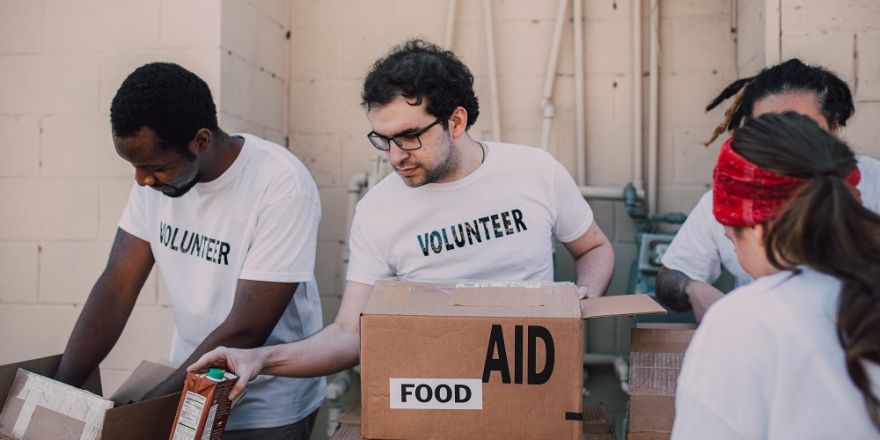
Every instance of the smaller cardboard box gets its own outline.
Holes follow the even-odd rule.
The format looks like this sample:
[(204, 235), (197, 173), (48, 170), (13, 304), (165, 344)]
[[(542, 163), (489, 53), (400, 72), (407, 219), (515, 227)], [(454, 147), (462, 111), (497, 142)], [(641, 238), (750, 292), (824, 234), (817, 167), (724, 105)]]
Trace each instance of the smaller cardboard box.
[(630, 369), (630, 389), (629, 416), (627, 440), (666, 440), (670, 438), (675, 414), (675, 388), (685, 352), (696, 327), (694, 324), (652, 323), (641, 323), (632, 329), (631, 338)]
[(377, 281), (361, 320), (361, 378), (363, 422), (363, 437), (371, 439), (581, 439), (584, 414), (582, 402), (584, 334), (584, 318), (666, 312), (646, 295), (626, 295), (580, 300), (572, 283), (532, 283), (476, 282), (430, 283), (389, 280)]
[(84, 438), (150, 440), (168, 438), (180, 392), (137, 403), (143, 395), (168, 376), (174, 369), (165, 365), (144, 361), (108, 400), (102, 398), (99, 372), (95, 370), (82, 389), (77, 389), (51, 379), (57, 369), (61, 355), (47, 357), (0, 366), (0, 400), (4, 401), (0, 423), (0, 439), (41, 440), (59, 440)]

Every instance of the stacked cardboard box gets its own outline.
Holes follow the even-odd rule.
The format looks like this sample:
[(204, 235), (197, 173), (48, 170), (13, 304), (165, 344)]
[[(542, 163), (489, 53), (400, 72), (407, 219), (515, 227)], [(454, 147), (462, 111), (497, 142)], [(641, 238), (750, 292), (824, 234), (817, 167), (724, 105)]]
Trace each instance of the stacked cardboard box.
[(653, 324), (643, 323), (633, 328), (631, 336), (630, 372), (630, 390), (628, 440), (665, 440), (670, 438), (675, 412), (675, 388), (685, 352), (696, 326), (690, 324)]

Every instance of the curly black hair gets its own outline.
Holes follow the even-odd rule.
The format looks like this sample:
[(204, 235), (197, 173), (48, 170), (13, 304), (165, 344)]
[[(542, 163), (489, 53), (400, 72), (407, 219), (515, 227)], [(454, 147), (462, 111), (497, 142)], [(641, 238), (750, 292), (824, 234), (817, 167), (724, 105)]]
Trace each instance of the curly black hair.
[(745, 86), (741, 101), (728, 122), (727, 129), (732, 130), (740, 126), (745, 119), (750, 117), (755, 103), (765, 97), (789, 91), (811, 91), (817, 94), (822, 113), (830, 127), (835, 125), (844, 126), (855, 110), (851, 92), (847, 84), (833, 73), (821, 67), (804, 64), (801, 60), (794, 58), (783, 63), (768, 67), (762, 70), (755, 76), (737, 80), (729, 85), (707, 106), (706, 111), (711, 110), (725, 100), (735, 95)]
[(468, 68), (452, 52), (420, 39), (413, 39), (393, 48), (389, 54), (374, 63), (365, 79), (362, 95), (362, 105), (368, 108), (385, 105), (399, 95), (411, 100), (414, 105), (420, 105), (423, 99), (427, 101), (427, 112), (443, 120), (444, 127), (455, 109), (460, 106), (466, 110), (468, 115), (467, 128), (471, 127), (477, 120), (479, 113), (479, 103), (473, 89), (473, 76)]
[(161, 62), (154, 62), (139, 67), (125, 79), (112, 100), (110, 111), (111, 126), (113, 135), (119, 137), (134, 136), (143, 126), (152, 129), (160, 139), (162, 148), (176, 150), (187, 157), (191, 155), (187, 147), (200, 129), (208, 129), (215, 133), (219, 132), (215, 105), (210, 90), (205, 82), (195, 74), (176, 64)]

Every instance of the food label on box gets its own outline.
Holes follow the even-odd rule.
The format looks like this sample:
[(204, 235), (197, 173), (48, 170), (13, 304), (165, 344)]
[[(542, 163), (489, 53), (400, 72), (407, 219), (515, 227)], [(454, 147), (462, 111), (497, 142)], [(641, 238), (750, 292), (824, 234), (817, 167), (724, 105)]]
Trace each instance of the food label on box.
[(173, 440), (193, 440), (206, 402), (206, 397), (191, 391), (187, 391), (183, 405), (174, 434)]
[(394, 409), (444, 409), (477, 410), (482, 409), (482, 379), (438, 378), (390, 378), (390, 407)]
[[(208, 426), (213, 426), (214, 420), (217, 414), (218, 404), (213, 404), (209, 411), (205, 425)], [(203, 433), (201, 440), (210, 440), (211, 434), (211, 430), (207, 429)]]

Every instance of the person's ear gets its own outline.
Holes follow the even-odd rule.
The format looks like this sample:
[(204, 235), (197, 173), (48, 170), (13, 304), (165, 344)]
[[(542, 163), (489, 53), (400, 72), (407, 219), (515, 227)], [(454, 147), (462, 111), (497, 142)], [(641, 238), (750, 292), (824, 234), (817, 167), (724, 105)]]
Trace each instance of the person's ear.
[(188, 146), (190, 152), (196, 155), (206, 152), (211, 149), (213, 141), (213, 134), (210, 130), (202, 128), (198, 130), (195, 136)]
[(448, 121), (448, 128), (452, 138), (455, 139), (459, 137), (465, 133), (467, 129), (468, 116), (467, 112), (464, 108), (459, 106), (454, 109)]

